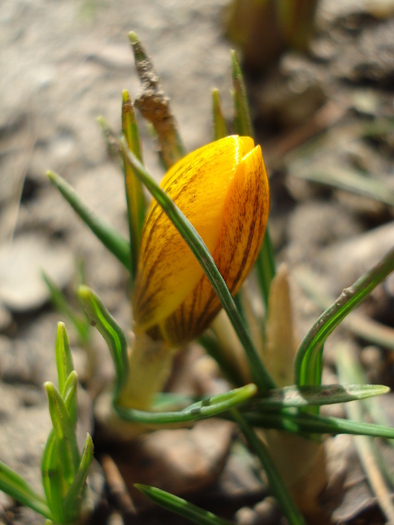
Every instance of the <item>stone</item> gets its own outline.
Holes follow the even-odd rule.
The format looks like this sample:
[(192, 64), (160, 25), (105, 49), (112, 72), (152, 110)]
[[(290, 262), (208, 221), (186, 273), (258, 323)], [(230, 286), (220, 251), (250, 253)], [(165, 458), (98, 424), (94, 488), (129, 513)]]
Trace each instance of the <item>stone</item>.
[(73, 257), (68, 248), (58, 243), (53, 243), (40, 234), (36, 233), (26, 233), (15, 238), (13, 242), (5, 244), (0, 248), (0, 301), (12, 311), (21, 312), (29, 311), (40, 307), (49, 299), (50, 295), (41, 275), (42, 270), (46, 272), (61, 289), (70, 281), (74, 267)]

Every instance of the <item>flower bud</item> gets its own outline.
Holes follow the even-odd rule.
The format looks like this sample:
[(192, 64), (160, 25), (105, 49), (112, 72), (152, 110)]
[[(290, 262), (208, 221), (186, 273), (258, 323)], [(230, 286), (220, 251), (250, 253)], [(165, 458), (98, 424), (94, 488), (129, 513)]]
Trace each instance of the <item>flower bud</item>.
[[(256, 146), (250, 137), (230, 136), (207, 145), (191, 153), (182, 159), (169, 170), (161, 182), (161, 186), (190, 221), (203, 239), (228, 287), (232, 294), (236, 293), (255, 262), (263, 239), (269, 211), (269, 187), (260, 146)], [(208, 326), (221, 308), (220, 302), (196, 258), (157, 202), (153, 200), (143, 228), (133, 299), (134, 320), (136, 333), (147, 332), (151, 337), (163, 340), (174, 346), (184, 343), (200, 335)]]

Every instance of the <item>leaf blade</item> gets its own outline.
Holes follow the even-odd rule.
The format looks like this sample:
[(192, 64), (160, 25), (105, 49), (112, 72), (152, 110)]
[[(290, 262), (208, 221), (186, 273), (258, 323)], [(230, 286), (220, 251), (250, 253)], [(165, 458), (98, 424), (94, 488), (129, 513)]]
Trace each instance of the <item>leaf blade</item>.
[(105, 307), (100, 299), (90, 288), (85, 285), (81, 285), (78, 290), (78, 294), (82, 302), (87, 315), (94, 324), (104, 338), (110, 350), (115, 367), (116, 375), (115, 398), (125, 383), (127, 378), (128, 370), (127, 343), (123, 332), (114, 319)]
[(265, 444), (259, 438), (253, 429), (243, 417), (238, 410), (234, 409), (232, 413), (234, 417), (250, 446), (257, 456), (267, 475), (271, 488), (285, 515), (291, 525), (305, 525), (305, 521), (296, 506), (285, 486), (270, 456)]
[[(131, 273), (134, 280), (136, 273), (139, 249), (143, 224), (144, 224), (146, 205), (141, 182), (133, 173), (133, 169), (126, 160), (122, 150), (123, 158), (124, 172), (126, 195), (131, 253)], [(141, 163), (142, 161), (142, 149), (139, 131), (133, 105), (128, 92), (124, 89), (122, 97), (122, 131), (126, 139), (129, 148), (136, 156)]]
[(44, 498), (37, 493), (22, 477), (2, 462), (0, 460), (0, 490), (8, 494), (12, 497), (16, 499), (21, 503), (31, 508), (49, 519), (53, 519), (53, 516)]
[(196, 523), (200, 525), (231, 525), (231, 522), (218, 517), (212, 513), (194, 505), (183, 499), (158, 488), (137, 483), (133, 485), (150, 499), (159, 505)]
[(350, 287), (344, 290), (340, 296), (317, 320), (307, 334), (301, 344), (297, 352), (294, 369), (295, 375), (295, 383), (300, 386), (318, 384), (316, 376), (316, 369), (313, 365), (317, 359), (321, 359), (322, 349), (325, 340), (345, 317), (379, 284), (394, 270), (394, 247), (383, 258), (380, 262), (362, 276)]
[(64, 477), (67, 483), (71, 486), (79, 464), (79, 452), (74, 428), (69, 414), (62, 398), (52, 383), (48, 382), (45, 385), (48, 398), (49, 410), (58, 447), (60, 463)]
[(58, 523), (62, 523), (64, 519), (64, 515), (62, 503), (64, 492), (66, 487), (64, 481), (60, 468), (58, 453), (58, 449), (56, 440), (54, 430), (52, 429), (47, 439), (41, 462), (41, 477), (48, 505), (52, 512), (54, 521)]
[(50, 180), (57, 188), (70, 205), (83, 221), (91, 230), (102, 243), (123, 265), (126, 269), (130, 271), (130, 248), (129, 244), (120, 233), (115, 230), (112, 226), (102, 219), (82, 200), (71, 186), (61, 177), (53, 172), (48, 171), (47, 175)]
[(66, 514), (66, 519), (70, 522), (76, 521), (79, 516), (81, 504), (83, 501), (83, 493), (90, 466), (93, 460), (93, 454), (94, 448), (92, 438), (88, 432), (85, 442), (79, 466), (73, 482), (64, 500), (63, 506)]
[(390, 391), (389, 387), (382, 385), (342, 384), (333, 384), (331, 385), (298, 387), (295, 385), (269, 391), (266, 397), (261, 398), (253, 402), (253, 405), (261, 410), (272, 408), (277, 408), (315, 406), (321, 406), (331, 404), (344, 403), (356, 400), (366, 399), (370, 397), (384, 394)]
[(157, 413), (124, 408), (115, 404), (114, 408), (122, 419), (138, 423), (156, 425), (188, 422), (215, 416), (227, 411), (243, 403), (256, 394), (256, 385), (250, 384), (237, 389), (194, 403), (179, 411), (171, 412), (159, 412)]

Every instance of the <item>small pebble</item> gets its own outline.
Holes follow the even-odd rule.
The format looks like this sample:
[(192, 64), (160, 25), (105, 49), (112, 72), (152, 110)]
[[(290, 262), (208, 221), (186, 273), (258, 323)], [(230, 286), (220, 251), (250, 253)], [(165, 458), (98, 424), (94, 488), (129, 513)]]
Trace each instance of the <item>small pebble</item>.
[(240, 525), (255, 525), (256, 523), (256, 519), (257, 515), (255, 511), (252, 509), (248, 507), (241, 507), (243, 508), (239, 509), (235, 515), (236, 522)]
[(369, 370), (374, 369), (379, 366), (382, 361), (382, 355), (380, 349), (375, 346), (371, 345), (364, 348), (361, 352), (361, 356), (360, 356), (362, 364)]
[(257, 504), (254, 508), (259, 518), (258, 523), (266, 525), (277, 525), (282, 515), (279, 507), (276, 501), (272, 497), (268, 497)]

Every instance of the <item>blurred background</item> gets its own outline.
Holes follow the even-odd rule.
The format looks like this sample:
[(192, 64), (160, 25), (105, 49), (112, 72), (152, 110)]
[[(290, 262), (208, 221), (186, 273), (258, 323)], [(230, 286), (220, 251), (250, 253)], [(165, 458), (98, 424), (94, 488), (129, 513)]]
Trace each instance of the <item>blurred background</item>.
[[(232, 110), (230, 50), (235, 47), (244, 66), (257, 141), (261, 143), (271, 180), (271, 235), (280, 261), (287, 261), (293, 270), (307, 268), (325, 292), (335, 296), (375, 262), (394, 244), (394, 176), (393, 169), (394, 137), (394, 0), (234, 0), (1, 0), (0, 5), (0, 376), (0, 396), (6, 417), (0, 428), (0, 457), (36, 484), (28, 466), (35, 465), (49, 425), (42, 382), (54, 378), (53, 344), (58, 316), (49, 305), (49, 293), (39, 274), (43, 267), (59, 286), (72, 291), (77, 260), (84, 260), (88, 284), (97, 291), (123, 328), (128, 331), (131, 312), (124, 292), (127, 280), (123, 270), (81, 224), (44, 176), (48, 168), (61, 174), (96, 211), (126, 235), (127, 229), (122, 174), (110, 157), (96, 117), (102, 115), (117, 134), (120, 130), (121, 92), (127, 88), (133, 98), (140, 88), (127, 33), (135, 30), (153, 60), (162, 85), (169, 97), (185, 144), (190, 151), (212, 140), (211, 89), (220, 89), (224, 113), (231, 120)], [(368, 367), (369, 379), (394, 386), (393, 356), (380, 347), (362, 345), (359, 349), (362, 362)], [(393, 328), (394, 281), (393, 276), (363, 306), (365, 313)], [(146, 166), (158, 177), (162, 175), (154, 138), (148, 125), (141, 121)], [(305, 298), (298, 301), (301, 336), (321, 309)], [(102, 376), (110, 379), (112, 368), (103, 352)], [(0, 493), (0, 516), (10, 510), (10, 501)], [(74, 349), (83, 376), (84, 354)], [(326, 355), (330, 364), (330, 344)]]

